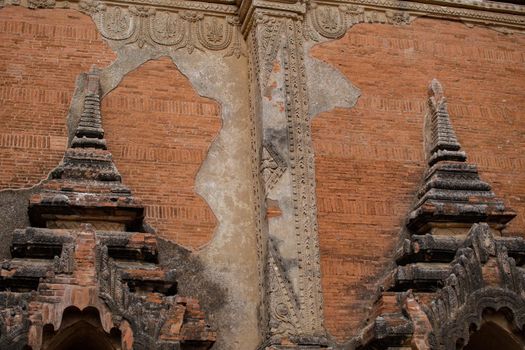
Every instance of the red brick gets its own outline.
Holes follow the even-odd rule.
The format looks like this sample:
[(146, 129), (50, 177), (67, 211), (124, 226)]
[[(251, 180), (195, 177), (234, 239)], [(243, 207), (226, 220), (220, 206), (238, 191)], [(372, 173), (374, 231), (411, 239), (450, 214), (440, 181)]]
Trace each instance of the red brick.
[(157, 229), (157, 233), (187, 247), (198, 248), (209, 241), (216, 225), (215, 216), (206, 203), (195, 191), (195, 178), (211, 143), (221, 128), (220, 107), (215, 101), (201, 97), (195, 92), (190, 83), (167, 57), (154, 61), (150, 61), (127, 75), (116, 89), (103, 99), (102, 113), (108, 146), (114, 157), (117, 167), (123, 176), (123, 180), (146, 205), (147, 222)]
[(58, 164), (63, 155), (67, 141), (66, 118), (78, 74), (89, 70), (94, 63), (101, 68), (111, 63), (116, 57), (102, 39), (90, 17), (73, 10), (33, 10), (9, 6), (0, 10), (0, 107), (0, 189), (28, 187), (40, 181)]
[(354, 26), (342, 39), (318, 46), (312, 50), (312, 55), (340, 69), (363, 93), (353, 109), (337, 109), (317, 116), (312, 123), (315, 152), (321, 258), (326, 324), (329, 330), (340, 339), (348, 339), (365, 320), (376, 283), (391, 261), (391, 254), (426, 167), (423, 146), (423, 123), (426, 105), (426, 90), (431, 78), (438, 78), (443, 85), (449, 102), (449, 112), (458, 137), (471, 162), (478, 163), (482, 179), (490, 183), (497, 195), (518, 212), (518, 216), (510, 226), (509, 233), (525, 232), (525, 159), (523, 155), (525, 144), (525, 119), (522, 112), (525, 108), (525, 35), (506, 35), (481, 27), (469, 28), (461, 23), (418, 18), (413, 24), (401, 27), (376, 24), (362, 24)]

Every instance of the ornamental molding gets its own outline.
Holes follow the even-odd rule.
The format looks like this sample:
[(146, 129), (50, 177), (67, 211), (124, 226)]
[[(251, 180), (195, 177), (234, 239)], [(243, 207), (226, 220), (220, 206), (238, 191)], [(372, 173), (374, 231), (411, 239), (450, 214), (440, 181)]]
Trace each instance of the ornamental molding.
[(176, 11), (161, 9), (151, 6), (113, 6), (97, 1), (87, 0), (79, 3), (80, 10), (91, 15), (98, 29), (103, 37), (119, 45), (130, 45), (134, 44), (141, 48), (148, 46), (156, 48), (165, 47), (173, 50), (186, 49), (191, 55), (195, 50), (204, 51), (225, 51), (224, 57), (234, 56), (238, 58), (243, 54), (241, 47), (241, 39), (238, 28), (239, 24), (236, 17), (218, 14), (210, 14), (197, 11), (187, 10)]
[(141, 49), (145, 48), (177, 50), (184, 49), (190, 54), (196, 51), (217, 51), (222, 52), (224, 57), (238, 57), (245, 56), (243, 49), (240, 27), (235, 6), (201, 2), (148, 0), (135, 2), (111, 2), (91, 0), (82, 0), (78, 2), (72, 2), (57, 0), (0, 0), (0, 7), (7, 4), (36, 9), (74, 9), (91, 16), (100, 34), (116, 48), (132, 45)]
[[(454, 347), (458, 338), (467, 343), (471, 332), (470, 325), (476, 325), (478, 330), (482, 323), (482, 312), (489, 307), (497, 311), (505, 308), (512, 311), (514, 324), (517, 329), (521, 329), (525, 323), (525, 278), (522, 271), (517, 267), (515, 259), (509, 256), (507, 247), (501, 241), (497, 241), (486, 223), (473, 225), (462, 247), (458, 250), (448, 277), (444, 281), (444, 285), (428, 305), (422, 306), (432, 325), (431, 341), (434, 349), (450, 349)], [(490, 270), (498, 283), (491, 283)]]
[(497, 3), (474, 2), (466, 0), (451, 1), (447, 0), (425, 3), (390, 0), (345, 0), (341, 1), (325, 0), (320, 0), (309, 3), (305, 18), (305, 33), (307, 40), (319, 41), (326, 39), (337, 39), (342, 37), (353, 25), (361, 23), (383, 23), (395, 25), (405, 25), (410, 23), (418, 17), (425, 17), (445, 19), (460, 21), (470, 25), (487, 25), (493, 28), (504, 32), (523, 31), (525, 27), (525, 6)]
[[(233, 2), (227, 1), (210, 1), (206, 2), (182, 0), (134, 0), (130, 1), (122, 0), (120, 1), (102, 1), (108, 6), (119, 6), (123, 7), (134, 6), (151, 6), (158, 9), (171, 10), (190, 10), (201, 11), (210, 13), (236, 15), (237, 11), (237, 6), (233, 5)], [(31, 8), (70, 8), (79, 9), (79, 4), (84, 1), (52, 0), (1, 0), (0, 5), (13, 5)]]
[(417, 16), (404, 11), (400, 11), (388, 9), (366, 9), (365, 7), (356, 5), (339, 5), (335, 6), (331, 5), (312, 3), (304, 21), (304, 31), (306, 39), (317, 42), (326, 39), (337, 39), (342, 37), (353, 25), (361, 23), (385, 23), (395, 25), (406, 25), (412, 22)]
[(290, 17), (295, 15), (300, 18), (304, 17), (305, 26), (304, 30), (308, 40), (318, 41), (323, 39), (336, 39), (342, 37), (353, 25), (361, 23), (383, 23), (395, 25), (401, 25), (408, 24), (418, 17), (426, 17), (459, 21), (463, 22), (469, 25), (486, 25), (506, 33), (525, 30), (525, 6), (495, 2), (489, 2), (466, 0), (433, 0), (422, 2), (390, 0), (315, 0), (294, 2), (284, 1), (276, 2), (268, 0), (247, 0), (242, 2), (239, 8), (239, 17), (242, 24), (242, 32), (246, 35), (253, 24), (255, 9), (267, 12), (274, 16)]

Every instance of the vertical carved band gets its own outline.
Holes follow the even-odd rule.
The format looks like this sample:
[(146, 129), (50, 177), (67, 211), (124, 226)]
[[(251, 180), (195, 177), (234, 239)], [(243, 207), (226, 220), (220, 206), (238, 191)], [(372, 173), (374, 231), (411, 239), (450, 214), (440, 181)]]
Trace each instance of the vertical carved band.
[(299, 286), (300, 314), (302, 321), (303, 331), (310, 335), (319, 335), (322, 329), (322, 298), (320, 282), (320, 273), (318, 233), (316, 215), (317, 214), (315, 192), (314, 159), (308, 111), (307, 90), (303, 52), (302, 21), (287, 18), (286, 23), (287, 41), (285, 48), (284, 62), (288, 125), (289, 148), (290, 158), (290, 171), (292, 178), (293, 203), (297, 241), (297, 249), (299, 260)]
[[(324, 341), (321, 283), (320, 279), (319, 246), (317, 233), (314, 162), (309, 119), (303, 45), (304, 41), (302, 16), (291, 13), (274, 16), (270, 13), (261, 11), (254, 14), (254, 24), (248, 36), (249, 42), (252, 80), (256, 81), (252, 93), (252, 110), (254, 122), (261, 127), (264, 149), (261, 142), (256, 152), (260, 161), (259, 169), (260, 177), (265, 182), (266, 197), (287, 171), (290, 175), (290, 188), (280, 188), (291, 195), (293, 220), (288, 223), (294, 236), (285, 238), (295, 243), (295, 255), (297, 262), (297, 271), (292, 277), (285, 267), (284, 257), (273, 241), (274, 233), (268, 232), (268, 225), (263, 224), (259, 233), (260, 251), (264, 251), (262, 268), (265, 294), (265, 318), (260, 322), (266, 322), (267, 344), (278, 344), (285, 338), (298, 344), (307, 341), (311, 344), (319, 344)], [(272, 107), (264, 103), (263, 94), (271, 90), (280, 96), (276, 97), (284, 102), (283, 130), (286, 135), (286, 150), (275, 151), (272, 144), (276, 125), (272, 125)], [(270, 86), (277, 80), (275, 73), (282, 77), (282, 88), (272, 90)]]

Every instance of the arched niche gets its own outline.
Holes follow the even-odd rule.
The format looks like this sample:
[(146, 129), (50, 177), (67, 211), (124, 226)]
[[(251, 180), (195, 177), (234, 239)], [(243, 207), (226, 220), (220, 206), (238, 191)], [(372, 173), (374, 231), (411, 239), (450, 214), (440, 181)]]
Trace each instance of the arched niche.
[(72, 306), (65, 309), (63, 314), (62, 321), (60, 328), (56, 332), (51, 324), (45, 325), (43, 331), (43, 350), (121, 350), (121, 336), (120, 331), (116, 328), (111, 329), (110, 333), (105, 332), (102, 326), (99, 313), (97, 309), (93, 307), (88, 307), (81, 311), (76, 307)]
[(483, 311), (482, 321), (479, 329), (475, 324), (471, 324), (468, 342), (460, 338), (456, 344), (456, 349), (461, 350), (498, 350), (502, 349), (509, 350), (525, 350), (525, 334), (523, 329), (518, 329), (513, 323), (513, 316), (511, 311), (505, 308), (496, 311), (489, 308)]

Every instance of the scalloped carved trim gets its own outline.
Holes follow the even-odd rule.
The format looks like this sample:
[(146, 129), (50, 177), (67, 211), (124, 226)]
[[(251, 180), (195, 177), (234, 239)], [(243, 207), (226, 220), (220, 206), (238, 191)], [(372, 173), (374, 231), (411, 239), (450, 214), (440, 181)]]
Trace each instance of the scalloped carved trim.
[[(489, 227), (486, 223), (473, 225), (465, 242), (464, 247), (459, 249), (455, 259), (452, 263), (452, 271), (445, 281), (445, 286), (437, 292), (436, 296), (429, 306), (423, 306), (433, 327), (433, 332), (430, 338), (434, 349), (454, 349), (457, 340), (462, 339), (466, 343), (469, 337), (469, 325), (474, 324), (480, 328), (483, 310), (490, 308), (497, 310), (504, 308), (510, 309), (513, 313), (515, 326), (520, 329), (525, 325), (525, 278), (516, 266), (514, 259), (508, 256), (506, 248), (495, 241)], [(490, 273), (499, 278), (499, 286), (491, 285), (486, 273)], [(488, 264), (491, 261), (495, 263)]]
[(168, 47), (174, 50), (185, 48), (190, 55), (196, 49), (202, 51), (206, 50), (215, 51), (221, 51), (231, 48), (224, 56), (234, 56), (238, 58), (244, 54), (241, 50), (239, 27), (235, 17), (210, 15), (195, 11), (170, 11), (147, 6), (133, 6), (125, 7), (109, 5), (91, 0), (81, 1), (79, 6), (82, 11), (91, 15), (103, 37), (121, 45), (127, 45), (136, 44), (140, 49), (147, 45), (151, 47)]
[(232, 56), (239, 58), (246, 55), (243, 49), (239, 22), (234, 10), (225, 5), (180, 1), (175, 1), (164, 4), (140, 6), (132, 5), (124, 1), (117, 4), (94, 0), (82, 0), (76, 4), (61, 0), (0, 0), (0, 8), (8, 4), (17, 5), (34, 9), (39, 8), (74, 8), (92, 17), (99, 31), (103, 37), (119, 47), (127, 45), (135, 45), (139, 47), (166, 48), (174, 50), (185, 49), (191, 54), (196, 50), (203, 51), (223, 51), (226, 58)]

